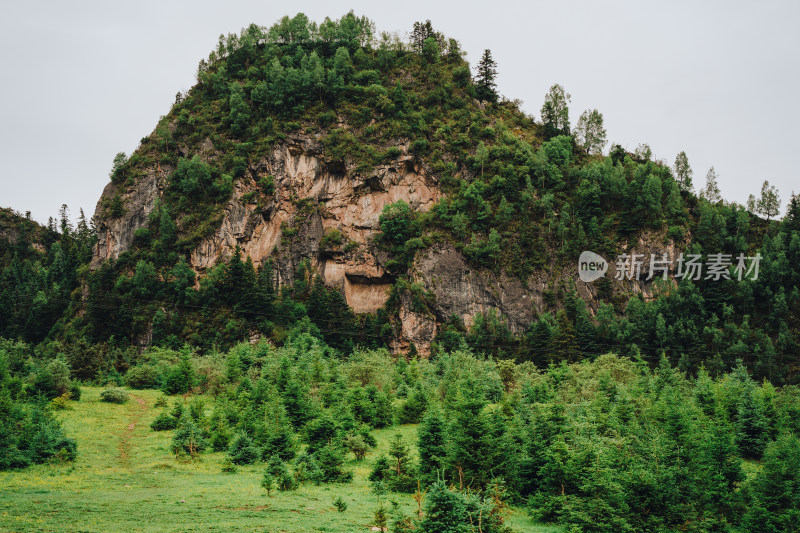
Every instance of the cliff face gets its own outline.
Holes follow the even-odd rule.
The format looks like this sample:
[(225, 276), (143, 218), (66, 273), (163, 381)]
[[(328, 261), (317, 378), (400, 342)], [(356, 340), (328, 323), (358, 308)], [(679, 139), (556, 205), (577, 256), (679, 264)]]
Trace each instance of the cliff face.
[[(379, 229), (379, 217), (384, 206), (403, 199), (416, 211), (426, 211), (442, 196), (438, 186), (402, 145), (401, 154), (394, 162), (377, 167), (367, 175), (361, 175), (341, 162), (326, 160), (319, 142), (311, 136), (296, 136), (276, 145), (271, 155), (250, 165), (246, 177), (237, 180), (218, 229), (212, 236), (202, 241), (190, 254), (189, 264), (200, 276), (219, 262), (229, 258), (237, 245), (257, 266), (270, 258), (274, 259), (279, 284), (292, 283), (298, 262), (307, 258), (312, 269), (321, 274), (327, 284), (341, 289), (355, 312), (374, 312), (385, 304), (393, 279), (385, 270), (382, 254), (371, 244), (371, 239)], [(137, 230), (146, 226), (156, 200), (164, 194), (168, 175), (173, 169), (158, 167), (149, 171), (128, 191), (109, 183), (97, 205), (98, 237), (93, 263), (95, 268), (105, 260), (116, 259), (132, 245)], [(121, 197), (125, 213), (119, 218), (106, 218), (103, 207), (118, 193)], [(274, 182), (274, 194), (266, 198), (258, 189), (258, 180), (272, 175)], [(321, 248), (321, 242), (326, 233), (337, 233), (338, 237), (334, 243)], [(202, 155), (215, 157), (210, 148)]]
[[(257, 266), (272, 258), (280, 285), (293, 282), (297, 266), (305, 259), (329, 286), (340, 288), (354, 312), (373, 312), (385, 305), (394, 279), (385, 269), (386, 255), (371, 242), (379, 228), (379, 217), (385, 205), (404, 199), (415, 211), (428, 211), (442, 196), (440, 189), (421, 164), (402, 145), (400, 157), (363, 175), (340, 161), (329, 160), (317, 138), (307, 135), (298, 135), (276, 144), (271, 154), (249, 166), (246, 176), (237, 180), (218, 229), (189, 253), (189, 264), (201, 277), (208, 269), (230, 257), (237, 245)], [(538, 315), (548, 310), (548, 292), (573, 286), (595, 312), (599, 303), (598, 286), (578, 280), (577, 265), (539, 273), (523, 280), (472, 267), (452, 244), (440, 243), (418, 253), (409, 270), (409, 279), (420, 284), (431, 295), (425, 313), (416, 308), (408, 295), (400, 295), (399, 334), (393, 349), (404, 352), (413, 344), (421, 354), (426, 354), (440, 324), (455, 315), (469, 328), (476, 314), (494, 309), (507, 319), (512, 332), (521, 334)], [(128, 191), (109, 183), (97, 207), (98, 237), (93, 266), (117, 257), (132, 246), (137, 229), (145, 227), (156, 200), (163, 195), (171, 169), (158, 166), (150, 170)], [(609, 257), (611, 292), (619, 294), (641, 293), (650, 297), (650, 283), (614, 280), (613, 258)], [(644, 253), (667, 251), (674, 258), (675, 245), (661, 245), (662, 236), (644, 234), (631, 252)], [(118, 193), (122, 199), (125, 213), (119, 218), (105, 218), (103, 206)], [(275, 191), (268, 197), (259, 190), (258, 181), (272, 175)], [(202, 157), (210, 159), (217, 157), (210, 142), (205, 143)], [(337, 235), (337, 239), (324, 239), (327, 233)]]

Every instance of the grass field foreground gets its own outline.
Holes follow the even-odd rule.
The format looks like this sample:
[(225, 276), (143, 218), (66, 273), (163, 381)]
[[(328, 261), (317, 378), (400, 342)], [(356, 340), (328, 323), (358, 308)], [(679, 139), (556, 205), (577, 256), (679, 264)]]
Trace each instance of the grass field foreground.
[[(355, 470), (354, 482), (348, 484), (304, 485), (294, 492), (273, 491), (269, 497), (260, 485), (264, 465), (240, 466), (236, 474), (222, 473), (221, 468), (225, 453), (206, 453), (195, 463), (179, 463), (168, 449), (173, 431), (155, 432), (148, 426), (161, 410), (153, 406), (162, 393), (150, 390), (130, 391), (130, 401), (121, 405), (100, 402), (101, 388), (84, 387), (81, 402), (70, 402), (70, 409), (58, 413), (68, 434), (78, 440), (78, 457), (75, 463), (37, 465), (25, 470), (0, 473), (0, 531), (173, 532), (206, 531), (307, 532), (340, 532), (371, 531), (379, 499), (372, 492), (367, 477), (375, 457), (388, 449), (390, 438), (399, 433), (409, 445), (416, 440), (416, 426), (406, 425), (375, 431), (378, 446), (362, 461), (349, 460), (348, 467)], [(509, 521), (518, 532), (555, 533), (559, 528), (537, 525), (521, 510), (515, 509)], [(416, 504), (408, 494), (389, 494), (382, 497), (387, 506), (394, 500), (408, 513), (415, 512)], [(332, 503), (338, 495), (347, 503), (347, 511), (337, 513)]]

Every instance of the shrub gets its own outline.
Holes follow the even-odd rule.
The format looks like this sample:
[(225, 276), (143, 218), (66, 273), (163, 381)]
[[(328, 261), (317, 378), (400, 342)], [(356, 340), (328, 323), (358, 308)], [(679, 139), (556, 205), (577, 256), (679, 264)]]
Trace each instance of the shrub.
[(329, 483), (333, 482), (346, 483), (351, 481), (353, 476), (353, 472), (344, 470), (344, 455), (342, 449), (331, 445), (327, 445), (315, 453), (315, 458), (319, 468), (319, 472), (315, 479), (311, 479), (316, 483)]
[(100, 396), (101, 401), (110, 403), (123, 404), (127, 402), (129, 398), (128, 393), (123, 389), (119, 387), (114, 387), (103, 390)]
[(41, 395), (51, 400), (62, 395), (71, 390), (70, 371), (69, 366), (62, 359), (58, 358), (53, 360), (46, 366), (40, 369), (35, 375), (31, 390), (34, 396)]
[(261, 178), (258, 182), (259, 187), (264, 195), (268, 196), (272, 196), (275, 190), (275, 186), (274, 179), (272, 175), (268, 175), (268, 176)]
[(266, 472), (272, 476), (275, 481), (278, 490), (285, 491), (295, 490), (298, 485), (297, 481), (291, 472), (287, 464), (278, 457), (276, 456), (271, 457), (266, 466)]
[(232, 462), (238, 465), (253, 464), (258, 460), (259, 454), (251, 439), (244, 433), (240, 433), (231, 444), (229, 449), (228, 454)]
[(398, 158), (402, 155), (402, 150), (397, 147), (393, 146), (386, 149), (383, 154), (383, 158), (385, 162), (390, 162)]
[(342, 496), (337, 496), (333, 501), (333, 505), (337, 512), (344, 512), (347, 510), (348, 506), (346, 502), (340, 497)]
[(65, 410), (69, 408), (69, 404), (68, 403), (71, 398), (71, 392), (67, 392), (54, 399), (50, 402), (50, 404), (54, 410)]
[(177, 454), (183, 452), (193, 458), (197, 457), (207, 446), (206, 441), (199, 427), (188, 417), (184, 417), (179, 421), (177, 429), (172, 442), (172, 451)]
[(234, 474), (239, 470), (229, 457), (226, 457), (223, 462), (221, 469), (222, 473), (229, 473)]
[(132, 366), (125, 375), (124, 381), (127, 386), (134, 389), (159, 389), (161, 377), (156, 369), (150, 365)]
[(354, 454), (355, 458), (359, 461), (363, 460), (369, 449), (369, 448), (362, 435), (348, 435), (344, 441), (344, 446)]
[(269, 472), (265, 472), (262, 479), (261, 484), (262, 488), (266, 491), (268, 496), (269, 496), (274, 487), (275, 481), (274, 477)]
[(318, 114), (318, 122), (320, 126), (324, 128), (334, 123), (337, 119), (336, 114), (331, 111), (326, 111)]
[(177, 426), (178, 420), (167, 413), (166, 412), (162, 412), (154, 419), (150, 426), (152, 430), (157, 431), (162, 431), (175, 429)]
[(195, 386), (195, 373), (190, 359), (187, 354), (183, 354), (179, 363), (170, 370), (167, 375), (162, 388), (165, 394), (173, 395), (176, 394), (183, 394), (190, 391)]
[(682, 242), (685, 237), (685, 229), (681, 226), (676, 226), (674, 225), (669, 227), (666, 235), (667, 239), (678, 242)]
[(344, 240), (344, 235), (337, 229), (331, 228), (324, 234), (319, 243), (320, 250), (332, 250), (337, 248), (343, 244)]

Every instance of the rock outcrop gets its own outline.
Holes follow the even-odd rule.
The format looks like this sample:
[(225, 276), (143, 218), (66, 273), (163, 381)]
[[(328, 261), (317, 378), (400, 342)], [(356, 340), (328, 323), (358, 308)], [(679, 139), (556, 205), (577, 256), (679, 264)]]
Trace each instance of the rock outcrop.
[[(189, 264), (200, 276), (217, 263), (229, 258), (237, 246), (258, 265), (270, 258), (274, 259), (279, 283), (292, 283), (299, 261), (308, 260), (311, 268), (322, 275), (327, 284), (340, 288), (355, 312), (374, 312), (385, 304), (394, 278), (386, 272), (381, 255), (370, 241), (379, 229), (379, 217), (384, 206), (402, 199), (416, 211), (426, 211), (440, 199), (441, 192), (416, 159), (407, 153), (407, 146), (401, 146), (401, 155), (393, 162), (379, 166), (364, 176), (342, 162), (326, 160), (321, 144), (311, 136), (296, 136), (276, 145), (272, 153), (249, 167), (247, 176), (236, 181), (233, 194), (227, 205), (218, 230), (200, 243), (190, 254)], [(93, 264), (97, 268), (104, 260), (115, 259), (131, 247), (137, 230), (145, 226), (156, 201), (164, 192), (169, 169), (159, 167), (148, 171), (129, 191), (109, 183), (97, 205), (98, 237)], [(125, 208), (123, 216), (115, 218), (104, 217), (104, 206), (119, 194)], [(258, 190), (258, 179), (273, 176), (275, 193), (270, 197), (263, 197)], [(321, 248), (323, 237), (330, 232), (337, 232), (340, 242), (333, 247)], [(206, 149), (203, 155), (213, 157)]]
[[(271, 154), (250, 165), (246, 176), (237, 180), (218, 229), (190, 252), (189, 265), (200, 275), (231, 256), (237, 246), (258, 265), (272, 258), (280, 284), (292, 283), (300, 261), (307, 261), (310, 268), (320, 274), (328, 285), (340, 288), (354, 312), (374, 312), (385, 304), (394, 279), (387, 271), (384, 256), (371, 241), (379, 229), (379, 217), (385, 205), (404, 199), (416, 211), (427, 211), (441, 198), (442, 192), (423, 166), (401, 145), (398, 158), (365, 174), (342, 162), (328, 160), (318, 139), (309, 135), (298, 135), (276, 144)], [(558, 288), (575, 288), (594, 312), (599, 304), (598, 286), (578, 281), (577, 264), (558, 270), (537, 273), (525, 281), (472, 268), (456, 248), (448, 244), (438, 244), (420, 252), (409, 269), (409, 277), (432, 295), (426, 312), (419, 311), (407, 297), (400, 297), (401, 307), (397, 316), (399, 336), (394, 345), (397, 351), (409, 349), (412, 343), (420, 353), (426, 354), (440, 324), (455, 315), (469, 327), (475, 315), (494, 309), (507, 318), (510, 330), (520, 333), (553, 302), (549, 295)], [(156, 201), (164, 192), (170, 169), (158, 167), (150, 170), (128, 191), (110, 183), (105, 189), (95, 216), (99, 223), (94, 266), (117, 257), (132, 246), (136, 230), (145, 226)], [(657, 249), (675, 255), (675, 245), (661, 246), (663, 235), (644, 235), (633, 251), (648, 254)], [(650, 282), (612, 281), (612, 292), (629, 294), (638, 292), (650, 297)], [(119, 193), (124, 205), (124, 216), (114, 219), (103, 217), (103, 206)], [(267, 198), (259, 188), (258, 181), (272, 175), (275, 192)], [(205, 142), (202, 157), (211, 160), (217, 157), (210, 142)], [(606, 276), (614, 280), (613, 258), (607, 258), (612, 265)]]

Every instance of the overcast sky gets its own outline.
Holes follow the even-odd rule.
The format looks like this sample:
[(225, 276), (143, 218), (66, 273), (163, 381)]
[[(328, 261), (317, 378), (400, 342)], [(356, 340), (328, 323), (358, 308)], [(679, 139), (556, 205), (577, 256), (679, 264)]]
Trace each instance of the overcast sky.
[(4, 6), (0, 27), (3, 79), (0, 90), (0, 206), (31, 212), (34, 219), (44, 223), (66, 202), (75, 217), (82, 206), (91, 217), (117, 151), (131, 153), (172, 105), (176, 93), (193, 86), (198, 62), (215, 47), (219, 33), (237, 32), (251, 22), (268, 27), (282, 16), (302, 11), (312, 19), (337, 18), (351, 9), (374, 20), (378, 30), (407, 34), (414, 21), (430, 19), (436, 29), (461, 42), (473, 67), (484, 48), (490, 48), (498, 65), (500, 94), (524, 101), (523, 110), (537, 117), (546, 92), (553, 83), (561, 83), (572, 96), (570, 116), (573, 125), (583, 110), (596, 107), (604, 116), (609, 139), (632, 150), (640, 143), (649, 143), (656, 157), (672, 163), (677, 153), (685, 149), (694, 172), (695, 187), (702, 186), (707, 169), (715, 165), (724, 198), (744, 203), (750, 193), (757, 195), (765, 178), (780, 189), (782, 214), (791, 191), (800, 191), (797, 169), (800, 80), (800, 2), (648, 2), (640, 1), (455, 2), (409, 1), (386, 3), (359, 1), (214, 1), (175, 2), (160, 0), (131, 2), (9, 2)]

